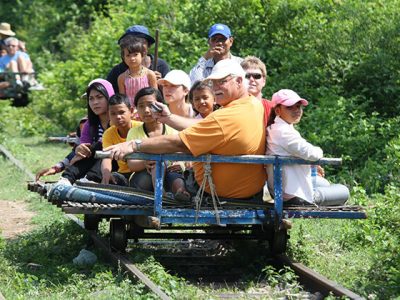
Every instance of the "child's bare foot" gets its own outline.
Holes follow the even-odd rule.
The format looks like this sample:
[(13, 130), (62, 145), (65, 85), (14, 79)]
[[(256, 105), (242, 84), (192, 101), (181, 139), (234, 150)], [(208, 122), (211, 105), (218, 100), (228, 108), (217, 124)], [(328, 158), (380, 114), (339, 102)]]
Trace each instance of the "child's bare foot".
[(190, 194), (185, 190), (185, 189), (182, 188), (178, 189), (174, 196), (175, 199), (182, 202), (190, 202), (191, 198)]

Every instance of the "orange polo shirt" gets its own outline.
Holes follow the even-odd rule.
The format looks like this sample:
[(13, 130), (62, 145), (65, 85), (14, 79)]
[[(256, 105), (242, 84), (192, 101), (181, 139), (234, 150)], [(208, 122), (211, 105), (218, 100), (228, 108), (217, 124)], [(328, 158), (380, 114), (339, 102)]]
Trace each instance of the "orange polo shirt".
[[(179, 133), (180, 138), (194, 156), (205, 154), (234, 155), (265, 155), (265, 142), (264, 109), (261, 101), (252, 96), (249, 96), (233, 101), (224, 107), (214, 112), (198, 123), (184, 130)], [(262, 190), (266, 179), (265, 169), (262, 164), (242, 164), (214, 163), (212, 166), (212, 176), (218, 196), (229, 198), (244, 198), (249, 197)], [(195, 163), (193, 167), (195, 172), (196, 181), (201, 184), (204, 172), (203, 163)], [(210, 192), (207, 186), (206, 191)]]

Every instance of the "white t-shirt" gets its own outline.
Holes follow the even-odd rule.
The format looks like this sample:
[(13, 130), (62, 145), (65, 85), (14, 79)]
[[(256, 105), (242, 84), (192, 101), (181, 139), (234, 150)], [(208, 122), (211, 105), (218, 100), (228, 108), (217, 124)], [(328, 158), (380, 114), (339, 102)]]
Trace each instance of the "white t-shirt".
[[(323, 152), (321, 148), (314, 146), (301, 137), (300, 133), (294, 128), (293, 124), (288, 124), (277, 115), (273, 124), (267, 127), (267, 147), (266, 154), (268, 155), (291, 156), (312, 161), (317, 161), (323, 157)], [(313, 202), (313, 189), (311, 177), (311, 169), (309, 165), (282, 165), (282, 183), (284, 199), (289, 199), (295, 196), (303, 199), (311, 203)], [(273, 193), (273, 165), (267, 165), (268, 183), (269, 190)]]

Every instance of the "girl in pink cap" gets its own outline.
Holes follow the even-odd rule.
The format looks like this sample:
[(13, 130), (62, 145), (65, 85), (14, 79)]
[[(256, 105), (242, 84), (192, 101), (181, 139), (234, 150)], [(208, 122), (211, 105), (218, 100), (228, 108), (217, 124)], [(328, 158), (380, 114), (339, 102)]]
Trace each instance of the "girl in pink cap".
[[(306, 141), (294, 127), (294, 125), (300, 122), (303, 112), (303, 107), (308, 105), (308, 101), (302, 98), (294, 91), (287, 89), (282, 89), (275, 93), (272, 98), (273, 109), (270, 116), (267, 126), (267, 147), (266, 154), (270, 155), (289, 156), (311, 161), (317, 161), (323, 157), (323, 150), (319, 147), (313, 145)], [(291, 164), (282, 166), (282, 186), (283, 198), (285, 204), (294, 205), (304, 205), (308, 204), (325, 205), (341, 205), (349, 198), (349, 191), (347, 187), (338, 184), (332, 185), (325, 179), (321, 176), (316, 176), (315, 185), (313, 185), (310, 165)], [(268, 188), (272, 195), (274, 190), (273, 175), (273, 165), (267, 165), (268, 181)], [(320, 175), (323, 175), (323, 169), (319, 168)]]

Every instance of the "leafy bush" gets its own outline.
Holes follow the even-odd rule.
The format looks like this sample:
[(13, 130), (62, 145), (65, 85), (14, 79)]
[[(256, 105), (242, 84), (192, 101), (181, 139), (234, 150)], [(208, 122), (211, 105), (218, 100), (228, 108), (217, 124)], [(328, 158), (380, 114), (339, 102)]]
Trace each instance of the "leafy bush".
[[(189, 70), (207, 49), (207, 32), (211, 24), (219, 22), (228, 24), (232, 29), (235, 39), (232, 51), (238, 56), (257, 55), (266, 63), (269, 76), (264, 93), (268, 99), (279, 88), (292, 88), (311, 102), (299, 127), (304, 137), (323, 148), (327, 156), (343, 157), (343, 168), (327, 170), (332, 180), (352, 186), (352, 202), (369, 207), (367, 220), (353, 223), (344, 228), (340, 243), (345, 249), (358, 245), (371, 248), (371, 256), (374, 262), (368, 274), (360, 277), (358, 284), (365, 294), (386, 284), (379, 276), (380, 273), (389, 287), (399, 286), (399, 263), (391, 264), (390, 259), (399, 261), (398, 217), (399, 213), (396, 199), (400, 186), (400, 120), (397, 114), (400, 104), (397, 100), (400, 91), (399, 30), (400, 0), (374, 1), (351, 0), (347, 1), (267, 0), (170, 1), (160, 0), (151, 2), (145, 1), (66, 0), (61, 3), (41, 0), (19, 0), (12, 4), (5, 3), (0, 15), (4, 21), (10, 21), (20, 37), (27, 39), (32, 58), (40, 73), (40, 81), (49, 89), (32, 95), (32, 104), (26, 109), (16, 109), (1, 105), (0, 110), (0, 139), (4, 139), (15, 131), (28, 135), (74, 129), (80, 117), (86, 113), (86, 103), (79, 98), (89, 81), (97, 77), (105, 77), (112, 66), (120, 61), (119, 50), (116, 42), (126, 28), (134, 24), (145, 24), (153, 34), (155, 29), (160, 29), (160, 57), (166, 60), (173, 69)], [(381, 294), (388, 298), (397, 292), (389, 288)], [(312, 255), (305, 255), (307, 259), (312, 259)]]

